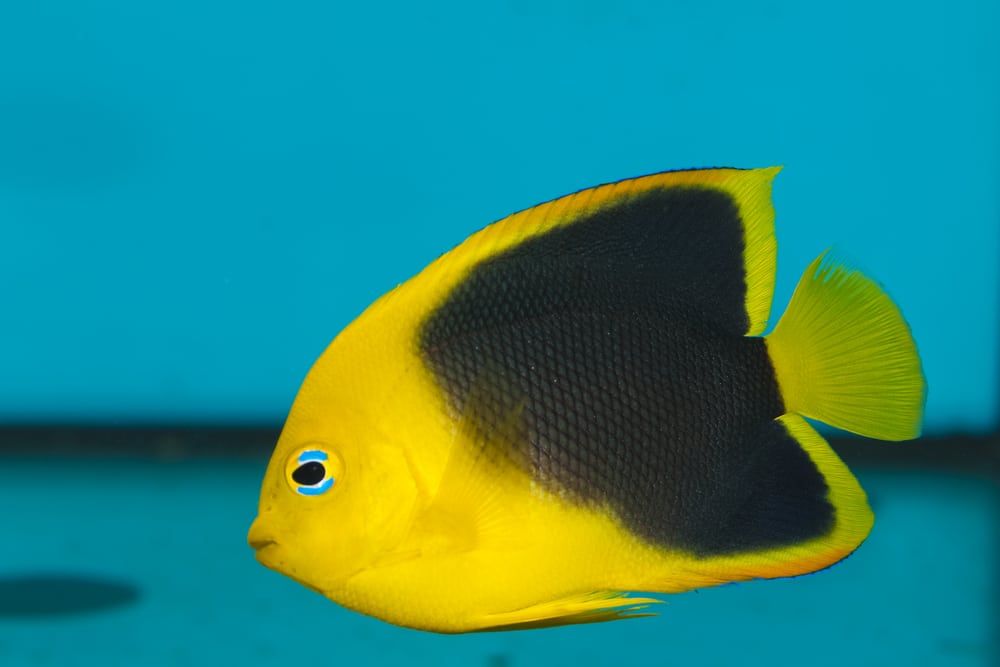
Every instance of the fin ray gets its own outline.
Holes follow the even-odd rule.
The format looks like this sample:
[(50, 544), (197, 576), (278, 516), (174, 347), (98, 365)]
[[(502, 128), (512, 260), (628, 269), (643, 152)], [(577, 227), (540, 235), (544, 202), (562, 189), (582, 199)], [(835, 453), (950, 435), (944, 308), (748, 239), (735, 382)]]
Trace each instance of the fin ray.
[(542, 628), (563, 625), (601, 622), (655, 616), (656, 613), (643, 611), (651, 605), (662, 604), (664, 601), (653, 598), (633, 598), (624, 593), (612, 592), (594, 592), (541, 603), (511, 612), (494, 613), (488, 616), (489, 626), (483, 630), (493, 631)]
[(903, 440), (915, 438), (920, 434), (925, 392), (925, 382), (914, 340), (898, 308), (877, 283), (827, 252), (814, 260), (804, 273), (783, 316), (766, 340), (784, 400), (788, 410), (858, 434), (885, 440)]

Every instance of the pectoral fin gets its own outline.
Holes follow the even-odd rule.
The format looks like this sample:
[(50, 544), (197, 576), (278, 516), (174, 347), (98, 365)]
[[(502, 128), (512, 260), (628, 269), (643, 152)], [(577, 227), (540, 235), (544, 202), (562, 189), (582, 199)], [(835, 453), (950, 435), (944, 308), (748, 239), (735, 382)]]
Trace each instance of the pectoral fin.
[[(485, 548), (496, 549), (511, 549), (522, 543), (518, 518), (526, 497), (531, 491), (529, 464), (526, 459), (526, 437), (523, 415), (524, 401), (514, 400), (503, 406), (487, 405), (486, 401), (493, 400), (496, 395), (485, 390), (486, 384), (503, 380), (487, 370), (481, 373), (462, 408), (448, 461), (433, 499), (414, 529), (422, 532), (422, 542), (437, 549), (453, 553)], [(511, 391), (506, 396), (516, 396)]]

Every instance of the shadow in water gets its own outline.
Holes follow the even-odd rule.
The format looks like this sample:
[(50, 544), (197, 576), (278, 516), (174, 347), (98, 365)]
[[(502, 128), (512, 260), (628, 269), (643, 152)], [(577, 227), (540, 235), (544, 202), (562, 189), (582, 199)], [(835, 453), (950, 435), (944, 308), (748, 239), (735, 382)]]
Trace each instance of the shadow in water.
[(132, 604), (138, 601), (141, 595), (140, 589), (130, 583), (91, 575), (43, 572), (14, 575), (0, 575), (0, 618), (46, 616), (90, 613)]

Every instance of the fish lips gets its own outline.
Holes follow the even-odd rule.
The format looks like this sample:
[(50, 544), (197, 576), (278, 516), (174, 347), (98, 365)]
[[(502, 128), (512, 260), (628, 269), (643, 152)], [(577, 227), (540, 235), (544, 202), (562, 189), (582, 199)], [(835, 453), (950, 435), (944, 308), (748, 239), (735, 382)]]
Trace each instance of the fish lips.
[(259, 516), (251, 525), (247, 538), (249, 546), (255, 551), (256, 558), (264, 564), (268, 564), (262, 560), (266, 552), (273, 550), (273, 547), (277, 546), (277, 542), (274, 537), (273, 533)]

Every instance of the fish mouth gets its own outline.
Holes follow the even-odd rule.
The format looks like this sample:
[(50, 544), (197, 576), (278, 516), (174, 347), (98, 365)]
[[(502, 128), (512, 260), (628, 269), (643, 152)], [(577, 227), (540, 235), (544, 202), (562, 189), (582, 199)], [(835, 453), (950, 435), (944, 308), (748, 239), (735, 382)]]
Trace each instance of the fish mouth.
[(256, 553), (270, 546), (276, 545), (276, 541), (269, 539), (264, 539), (260, 540), (253, 540), (248, 542), (250, 546)]
[(272, 534), (262, 523), (261, 519), (258, 517), (251, 526), (247, 538), (248, 544), (259, 556), (261, 551), (269, 547), (275, 546), (277, 543)]

